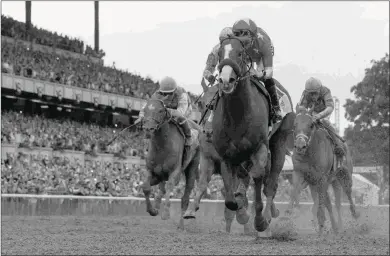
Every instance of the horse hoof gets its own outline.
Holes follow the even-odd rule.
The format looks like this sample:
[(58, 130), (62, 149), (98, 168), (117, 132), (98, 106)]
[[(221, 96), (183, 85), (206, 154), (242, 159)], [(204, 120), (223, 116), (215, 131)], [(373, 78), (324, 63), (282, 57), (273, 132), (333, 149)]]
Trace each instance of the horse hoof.
[(258, 232), (256, 232), (252, 229), (251, 228), (249, 224), (248, 226), (248, 223), (244, 225), (244, 235), (250, 236), (252, 235), (256, 235), (254, 234)]
[(279, 217), (280, 212), (278, 208), (277, 210), (276, 207), (274, 211), (271, 207), (271, 214), (273, 218), (275, 218)]
[(225, 202), (225, 206), (230, 210), (233, 211), (237, 211), (238, 209), (238, 204), (236, 202), (228, 201), (229, 202)]
[(354, 219), (358, 219), (360, 217), (360, 213), (359, 212), (355, 212), (353, 215)]
[(196, 218), (194, 212), (189, 210), (188, 212), (187, 210), (183, 216), (184, 219), (194, 219)]
[(255, 228), (258, 232), (262, 232), (266, 230), (269, 226), (269, 222), (262, 216), (255, 216), (254, 220), (254, 224)]
[(241, 209), (237, 211), (236, 215), (236, 219), (239, 224), (244, 225), (248, 223), (250, 217), (247, 212), (246, 209), (242, 208)]
[(168, 220), (170, 218), (170, 214), (169, 209), (168, 210), (164, 210), (161, 216), (161, 219), (164, 220)]
[(149, 216), (157, 216), (159, 212), (157, 209), (152, 209), (147, 212), (151, 215)]

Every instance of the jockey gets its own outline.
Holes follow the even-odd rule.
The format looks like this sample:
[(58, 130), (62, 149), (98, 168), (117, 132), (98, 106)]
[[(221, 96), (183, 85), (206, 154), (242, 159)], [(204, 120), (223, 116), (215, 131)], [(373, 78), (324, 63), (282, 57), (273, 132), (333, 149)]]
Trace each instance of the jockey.
[(313, 109), (312, 115), (315, 123), (318, 120), (322, 120), (322, 122), (330, 131), (329, 133), (335, 145), (335, 152), (337, 156), (342, 157), (345, 155), (344, 149), (341, 143), (339, 138), (337, 138), (335, 129), (334, 129), (329, 120), (330, 116), (334, 109), (334, 102), (332, 97), (331, 92), (327, 87), (323, 86), (320, 80), (312, 77), (306, 81), (305, 85), (305, 89), (298, 104), (298, 107), (303, 107)]
[[(188, 94), (182, 87), (178, 86), (176, 82), (173, 78), (169, 77), (164, 77), (159, 84), (159, 89), (150, 97), (153, 99), (159, 99), (163, 101), (166, 107), (170, 113), (175, 119), (182, 128), (186, 138), (185, 143), (185, 154), (189, 151), (192, 141), (191, 129), (186, 117), (189, 112), (191, 107)], [(143, 107), (139, 113), (139, 117), (134, 123), (136, 124), (142, 121), (144, 115), (144, 111)], [(182, 159), (186, 159), (186, 155), (184, 155)]]
[(257, 71), (253, 70), (256, 76), (260, 78), (264, 77), (264, 83), (267, 90), (269, 92), (273, 107), (275, 112), (273, 117), (275, 121), (281, 120), (282, 118), (279, 102), (276, 91), (276, 87), (273, 78), (273, 64), (274, 48), (271, 39), (265, 31), (257, 26), (253, 20), (247, 18), (245, 19), (241, 19), (235, 22), (232, 28), (233, 32), (235, 36), (240, 37), (248, 38), (252, 41), (250, 48), (248, 49), (248, 53), (257, 66), (256, 70)]
[[(212, 85), (215, 81), (215, 77), (213, 74), (218, 63), (218, 52), (220, 47), (220, 43), (218, 43), (218, 44), (214, 46), (211, 52), (208, 56), (205, 69), (203, 73), (203, 77)], [(220, 32), (219, 39), (220, 42), (224, 39), (228, 37), (233, 35), (233, 32), (231, 27), (226, 27)]]

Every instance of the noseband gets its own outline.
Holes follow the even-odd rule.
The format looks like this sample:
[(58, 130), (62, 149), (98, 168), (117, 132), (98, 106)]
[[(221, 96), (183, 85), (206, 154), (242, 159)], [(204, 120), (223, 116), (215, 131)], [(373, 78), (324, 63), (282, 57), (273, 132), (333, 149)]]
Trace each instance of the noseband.
[[(304, 133), (300, 133), (296, 135), (295, 134), (295, 129), (294, 131), (294, 132), (293, 132), (295, 136), (294, 135), (295, 139), (294, 144), (300, 139), (302, 139), (305, 143), (307, 147), (310, 143), (311, 142), (314, 131), (314, 129), (313, 129), (310, 134), (310, 136), (305, 135)], [(310, 117), (311, 119), (311, 116), (307, 114), (297, 114), (300, 115), (305, 115)]]

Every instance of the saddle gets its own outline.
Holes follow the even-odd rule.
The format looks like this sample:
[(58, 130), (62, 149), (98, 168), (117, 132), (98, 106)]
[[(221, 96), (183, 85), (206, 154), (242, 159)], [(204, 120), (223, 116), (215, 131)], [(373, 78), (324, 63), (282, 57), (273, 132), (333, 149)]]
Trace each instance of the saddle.
[[(201, 131), (201, 127), (193, 121), (189, 119), (187, 119), (188, 124), (189, 123), (191, 131), (191, 137), (192, 139), (191, 143), (191, 147), (199, 145), (198, 136), (199, 132)], [(185, 140), (185, 134), (181, 126), (175, 118), (173, 118), (169, 121), (177, 127), (180, 133), (183, 137)]]

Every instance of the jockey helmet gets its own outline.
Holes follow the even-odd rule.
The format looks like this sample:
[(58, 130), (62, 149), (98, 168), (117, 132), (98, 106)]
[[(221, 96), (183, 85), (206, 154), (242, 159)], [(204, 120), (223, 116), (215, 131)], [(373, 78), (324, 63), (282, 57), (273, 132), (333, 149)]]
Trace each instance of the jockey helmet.
[(167, 76), (162, 79), (159, 84), (159, 91), (163, 93), (171, 93), (175, 91), (177, 87), (177, 85), (176, 81), (172, 78)]
[(224, 38), (225, 39), (228, 37), (233, 35), (233, 32), (231, 27), (227, 27), (225, 28), (220, 32), (219, 39), (221, 42)]
[(322, 84), (320, 80), (316, 78), (312, 77), (311, 77), (306, 81), (305, 86), (305, 91), (308, 92), (318, 92), (322, 86)]
[(252, 35), (252, 36), (256, 35), (257, 31), (257, 26), (254, 21), (248, 18), (243, 18), (245, 19), (241, 19), (235, 22), (232, 28), (233, 32), (235, 36), (248, 36)]

